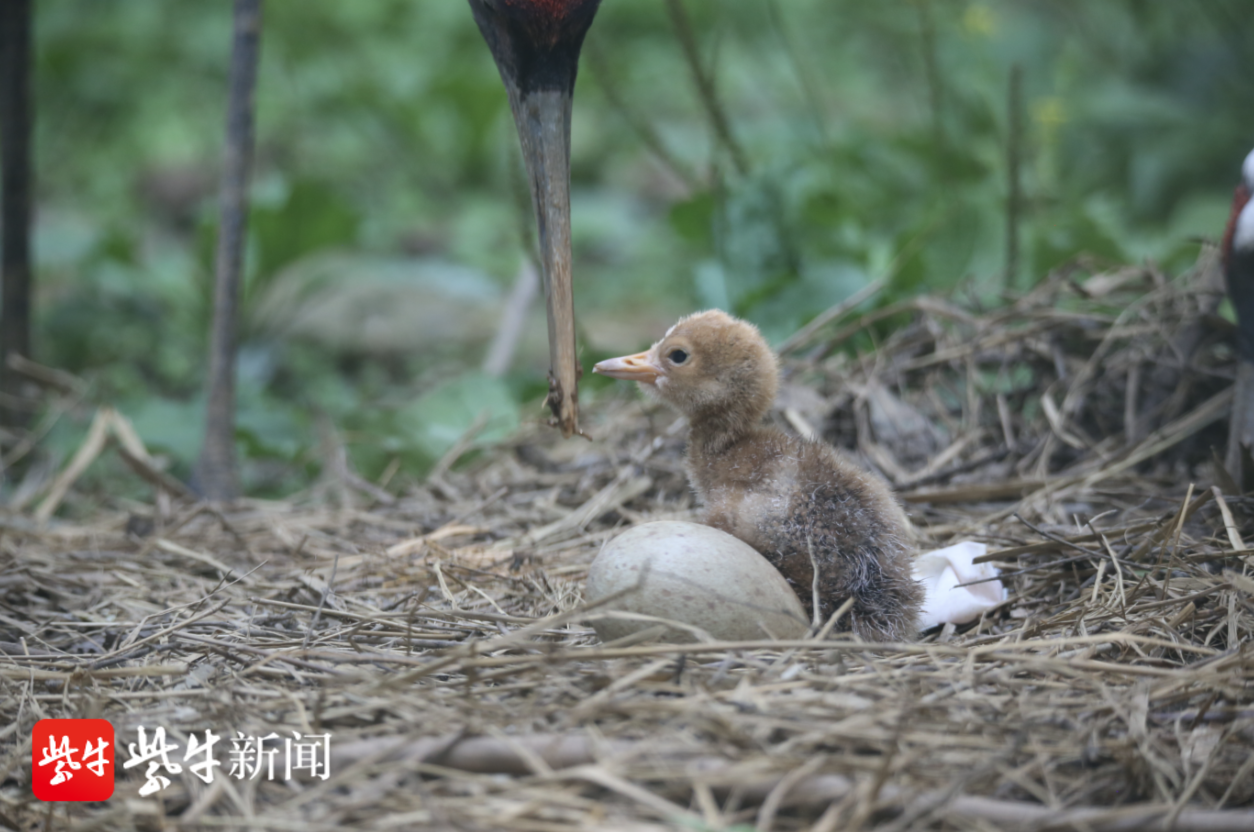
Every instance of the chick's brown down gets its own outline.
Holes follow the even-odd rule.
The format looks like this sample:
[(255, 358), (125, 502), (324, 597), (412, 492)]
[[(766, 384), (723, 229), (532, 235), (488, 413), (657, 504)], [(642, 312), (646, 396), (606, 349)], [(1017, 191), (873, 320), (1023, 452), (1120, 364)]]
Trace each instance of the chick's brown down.
[(686, 460), (690, 480), (705, 505), (704, 521), (741, 539), (762, 553), (786, 578), (808, 610), (813, 615), (814, 566), (818, 568), (819, 617), (824, 620), (852, 596), (853, 604), (838, 626), (874, 643), (913, 639), (924, 590), (912, 576), (913, 551), (909, 521), (886, 485), (825, 443), (800, 439), (761, 423), (775, 397), (778, 373), (776, 358), (755, 326), (714, 309), (684, 318), (647, 352), (599, 363), (596, 372), (634, 381), (687, 416), (691, 426)]

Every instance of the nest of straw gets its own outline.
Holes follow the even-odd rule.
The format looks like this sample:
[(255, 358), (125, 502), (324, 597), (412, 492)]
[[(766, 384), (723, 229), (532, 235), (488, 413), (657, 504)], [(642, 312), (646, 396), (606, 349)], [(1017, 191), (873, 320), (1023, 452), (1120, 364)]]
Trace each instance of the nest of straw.
[[(625, 392), (588, 415), (595, 443), (567, 443), (536, 427), (458, 467), (450, 457), (422, 485), (392, 496), (332, 464), (330, 485), (291, 502), (209, 506), (178, 495), (111, 411), (99, 432), (156, 485), (151, 506), (58, 522), (51, 493), (33, 510), (0, 517), (0, 826), (18, 829), (654, 829), (1254, 829), (1254, 559), (1250, 504), (1214, 460), (1225, 439), (1235, 365), (1231, 334), (1215, 313), (1221, 294), (1212, 262), (1173, 282), (1146, 267), (1100, 272), (1076, 265), (997, 312), (926, 297), (843, 324), (840, 315), (788, 342), (778, 423), (850, 448), (895, 485), (928, 540), (984, 540), (1010, 589), (1008, 601), (972, 625), (929, 632), (910, 645), (870, 645), (851, 639), (696, 644), (600, 643), (587, 625), (582, 580), (601, 543), (633, 523), (696, 517), (682, 468), (683, 424)], [(230, 778), (224, 742), (211, 785), (184, 772), (156, 795), (140, 796), (144, 774), (120, 767), (116, 795), (104, 804), (40, 804), (30, 795), (31, 725), (43, 717), (106, 717), (116, 726), (119, 750), (160, 725), (181, 748), (190, 736), (330, 735), (330, 777)], [(877, 318), (897, 325), (874, 349), (847, 349), (872, 342)]]

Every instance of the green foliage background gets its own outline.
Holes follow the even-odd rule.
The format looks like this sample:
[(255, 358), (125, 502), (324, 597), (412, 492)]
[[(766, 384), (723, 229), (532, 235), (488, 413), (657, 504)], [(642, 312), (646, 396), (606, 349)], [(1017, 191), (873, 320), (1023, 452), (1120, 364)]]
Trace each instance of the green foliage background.
[[(1023, 67), (1024, 105), (1022, 259), (1009, 287), (1021, 288), (1082, 253), (1112, 264), (1152, 258), (1171, 271), (1196, 257), (1196, 235), (1219, 235), (1242, 158), (1254, 143), (1254, 19), (1239, 0), (1186, 3), (917, 0), (872, 4), (846, 0), (687, 1), (703, 67), (714, 77), (732, 140), (718, 137), (662, 0), (606, 0), (589, 38), (576, 94), (572, 162), (577, 305), (587, 333), (584, 361), (645, 346), (672, 316), (714, 304), (750, 317), (776, 341), (900, 261), (880, 304), (917, 292), (963, 289), (980, 302), (995, 303), (1005, 283), (1007, 89), (1012, 65)], [(239, 435), (248, 489), (259, 494), (287, 493), (316, 475), (327, 425), (342, 435), (359, 470), (372, 478), (397, 461), (404, 476), (419, 476), (479, 417), (481, 443), (539, 415), (545, 352), (529, 341), (505, 378), (477, 371), (498, 309), (532, 243), (515, 137), (497, 72), (464, 3), (451, 0), (267, 3), (257, 104), (259, 125), (242, 355)], [(184, 476), (198, 449), (231, 4), (201, 0), (111, 3), (47, 0), (37, 3), (38, 307), (36, 358), (91, 378), (94, 398), (116, 404)], [(50, 446), (66, 454), (81, 438), (83, 425), (63, 419)], [(316, 300), (323, 316), (296, 320)], [(602, 389), (586, 375), (585, 402)]]

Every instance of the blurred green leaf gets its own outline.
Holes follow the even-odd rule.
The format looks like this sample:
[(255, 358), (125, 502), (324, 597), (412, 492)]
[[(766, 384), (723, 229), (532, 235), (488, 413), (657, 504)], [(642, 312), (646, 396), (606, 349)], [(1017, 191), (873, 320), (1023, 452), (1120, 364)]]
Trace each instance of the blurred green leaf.
[(477, 444), (497, 441), (507, 436), (518, 427), (520, 416), (518, 407), (504, 381), (478, 373), (468, 373), (440, 385), (421, 396), (411, 404), (397, 410), (398, 421), (415, 447), (433, 461), (450, 449), (474, 426), (479, 426), (472, 440)]
[(716, 207), (714, 196), (708, 192), (703, 192), (671, 206), (669, 214), (670, 225), (681, 238), (694, 246), (705, 247), (711, 243), (711, 227)]
[(181, 401), (149, 396), (123, 409), (123, 413), (130, 421), (150, 453), (167, 454), (185, 463), (196, 458), (203, 438), (204, 422), (204, 401), (200, 398)]
[(254, 290), (285, 266), (308, 254), (322, 249), (348, 245), (356, 239), (360, 222), (356, 210), (329, 185), (311, 180), (297, 180), (289, 189), (285, 200), (278, 206), (252, 208), (250, 226), (260, 253), (256, 265), (259, 283), (254, 286)]

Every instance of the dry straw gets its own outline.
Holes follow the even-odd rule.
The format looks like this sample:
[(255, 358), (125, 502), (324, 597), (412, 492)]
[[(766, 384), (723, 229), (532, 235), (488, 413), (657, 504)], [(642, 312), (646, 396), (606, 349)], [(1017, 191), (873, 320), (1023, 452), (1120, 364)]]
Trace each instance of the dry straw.
[[(1223, 442), (1234, 364), (1211, 264), (1172, 283), (1149, 268), (1063, 271), (1011, 306), (990, 312), (927, 297), (850, 322), (845, 309), (790, 341), (779, 422), (852, 448), (898, 487), (930, 545), (966, 536), (987, 542), (1012, 591), (1006, 603), (973, 626), (930, 633), (911, 645), (869, 645), (842, 638), (769, 643), (598, 644), (580, 596), (587, 565), (603, 542), (629, 524), (695, 514), (682, 469), (682, 426), (638, 401), (601, 409), (593, 443), (565, 443), (537, 428), (390, 498), (335, 464), (337, 501), (243, 502), (221, 511), (163, 492), (146, 509), (88, 511), (72, 522), (52, 515), (81, 472), (116, 437), (128, 462), (159, 489), (170, 487), (118, 414), (103, 410), (89, 448), (24, 498), (38, 509), (0, 517), (0, 825), (17, 829), (663, 829), (913, 829), (1254, 830), (1254, 564), (1250, 504), (1211, 461)], [(278, 782), (178, 776), (160, 796), (138, 797), (142, 776), (128, 770), (108, 804), (38, 805), (29, 794), (30, 727), (41, 717), (106, 716), (125, 747), (140, 726), (164, 726), (180, 744), (188, 734), (332, 733), (332, 777)]]

